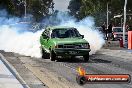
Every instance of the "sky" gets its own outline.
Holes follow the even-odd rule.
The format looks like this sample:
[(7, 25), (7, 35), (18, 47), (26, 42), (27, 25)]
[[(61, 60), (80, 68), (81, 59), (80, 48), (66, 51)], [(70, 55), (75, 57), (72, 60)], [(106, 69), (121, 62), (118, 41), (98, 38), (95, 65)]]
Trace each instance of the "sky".
[(71, 0), (53, 0), (55, 4), (55, 6), (54, 4), (55, 10), (63, 11), (67, 11), (68, 9), (67, 8), (69, 4), (69, 1)]

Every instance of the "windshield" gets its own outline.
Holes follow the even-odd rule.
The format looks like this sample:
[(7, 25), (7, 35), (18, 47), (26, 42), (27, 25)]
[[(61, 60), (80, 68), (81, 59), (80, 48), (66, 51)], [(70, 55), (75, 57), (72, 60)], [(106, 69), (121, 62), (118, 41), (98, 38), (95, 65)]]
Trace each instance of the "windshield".
[(52, 31), (51, 38), (63, 38), (76, 37), (80, 37), (80, 33), (76, 30), (78, 29), (72, 28), (63, 29), (65, 28), (61, 29), (55, 29)]
[(113, 28), (113, 32), (123, 32), (123, 29), (121, 28)]

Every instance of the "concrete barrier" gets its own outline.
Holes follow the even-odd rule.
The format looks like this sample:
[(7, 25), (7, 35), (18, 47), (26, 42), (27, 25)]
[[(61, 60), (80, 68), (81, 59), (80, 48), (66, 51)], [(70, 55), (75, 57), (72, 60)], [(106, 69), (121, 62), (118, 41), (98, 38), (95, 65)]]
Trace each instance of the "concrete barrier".
[(22, 85), (24, 88), (30, 88), (22, 78), (13, 66), (6, 60), (4, 56), (0, 53), (1, 60), (9, 70), (16, 78)]

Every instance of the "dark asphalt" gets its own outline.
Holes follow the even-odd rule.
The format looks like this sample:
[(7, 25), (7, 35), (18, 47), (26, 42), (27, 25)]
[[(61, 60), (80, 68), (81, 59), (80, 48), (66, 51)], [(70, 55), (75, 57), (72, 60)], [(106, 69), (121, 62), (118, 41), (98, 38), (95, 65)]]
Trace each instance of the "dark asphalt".
[[(19, 55), (20, 54), (8, 53), (1, 51), (0, 53), (2, 53), (6, 58), (16, 69), (31, 88), (48, 88), (38, 79), (26, 68), (25, 68), (23, 64), (27, 63), (30, 64), (35, 67), (45, 68), (58, 75), (65, 78), (67, 80), (73, 84), (77, 85), (76, 81), (76, 77), (77, 71), (76, 71), (79, 66), (81, 66), (86, 69), (87, 73), (90, 74), (128, 74), (132, 75), (132, 54), (128, 54), (127, 52), (124, 56), (124, 53), (119, 51), (114, 50), (110, 50), (102, 49), (95, 54), (90, 56), (90, 61), (86, 63), (87, 62), (83, 62), (82, 58), (79, 57), (79, 58), (70, 59), (60, 60), (56, 62), (52, 62), (48, 59), (37, 58), (33, 58)], [(132, 84), (130, 83), (128, 84), (87, 84), (83, 86), (80, 86), (80, 88), (82, 87), (87, 88), (132, 88)], [(42, 71), (44, 70), (42, 69), (41, 69)], [(61, 78), (60, 79), (61, 81)]]

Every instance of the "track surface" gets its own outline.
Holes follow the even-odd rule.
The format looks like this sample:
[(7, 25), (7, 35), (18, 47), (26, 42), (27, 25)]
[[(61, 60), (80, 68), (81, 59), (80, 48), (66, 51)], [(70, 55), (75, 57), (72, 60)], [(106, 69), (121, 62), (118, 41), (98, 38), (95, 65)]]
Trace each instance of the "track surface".
[[(112, 50), (106, 49), (102, 49), (95, 54), (90, 56), (90, 61), (86, 63), (85, 61), (84, 63), (81, 57), (72, 59), (58, 60), (60, 61), (54, 62), (50, 61), (49, 59), (35, 58), (28, 57), (13, 53), (0, 51), (5, 57), (16, 69), (22, 77), (27, 83), (31, 88), (47, 88), (47, 86), (51, 88), (51, 87), (55, 85), (55, 84), (59, 86), (64, 86), (61, 88), (65, 88), (63, 87), (66, 86), (66, 88), (68, 88), (68, 85), (72, 87), (71, 88), (106, 88), (132, 88), (132, 83), (126, 84), (87, 84), (83, 86), (79, 86), (76, 82), (76, 73), (77, 75), (76, 69), (80, 66), (81, 66), (86, 69), (87, 73), (90, 74), (130, 74), (132, 77), (132, 53), (128, 53), (120, 50)], [(57, 79), (56, 83), (57, 82), (59, 82), (63, 84), (59, 84), (52, 82), (46, 82), (48, 81), (52, 81), (48, 76), (42, 77), (45, 73), (46, 74), (48, 75), (51, 74), (53, 75), (49, 77), (51, 77), (55, 80)], [(46, 72), (50, 71), (48, 72), (52, 72), (48, 74)], [(55, 88), (54, 86), (53, 88)], [(41, 74), (43, 75), (40, 75)], [(49, 86), (50, 85), (52, 86)]]

